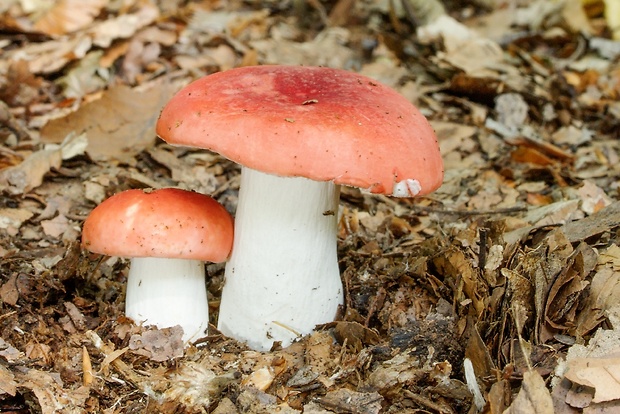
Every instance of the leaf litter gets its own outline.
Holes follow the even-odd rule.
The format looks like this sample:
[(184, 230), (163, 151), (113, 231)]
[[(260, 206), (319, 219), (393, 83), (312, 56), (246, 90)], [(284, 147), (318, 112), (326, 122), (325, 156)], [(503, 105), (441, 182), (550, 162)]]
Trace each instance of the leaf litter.
[[(340, 1), (242, 2), (157, 0), (31, 2), (13, 0), (0, 5), (0, 332), (0, 407), (18, 412), (357, 413), (594, 412), (617, 409), (620, 405), (618, 332), (620, 292), (620, 164), (619, 160), (620, 78), (616, 1), (589, 0), (500, 2)], [(397, 89), (423, 110), (437, 131), (446, 168), (444, 186), (427, 198), (400, 201), (343, 187), (339, 225), (339, 255), (347, 299), (341, 317), (287, 348), (259, 354), (210, 329), (211, 335), (183, 350), (179, 332), (135, 325), (122, 314), (127, 261), (89, 254), (79, 249), (80, 225), (91, 209), (110, 195), (129, 188), (181, 187), (212, 194), (234, 213), (238, 188), (239, 167), (213, 153), (166, 145), (155, 137), (154, 126), (160, 109), (175, 91), (198, 77), (237, 66), (275, 63), (331, 66), (361, 72)], [(214, 327), (223, 279), (222, 265), (208, 265), (208, 289)]]

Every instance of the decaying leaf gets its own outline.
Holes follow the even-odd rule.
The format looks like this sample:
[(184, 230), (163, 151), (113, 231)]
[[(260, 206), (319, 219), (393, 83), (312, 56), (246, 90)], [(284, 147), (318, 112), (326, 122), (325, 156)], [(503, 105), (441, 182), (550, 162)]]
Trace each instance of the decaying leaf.
[(582, 220), (570, 222), (562, 226), (561, 230), (571, 242), (581, 241), (593, 236), (614, 228), (617, 227), (620, 220), (620, 201), (615, 201), (615, 202), (602, 209)]
[[(9, 235), (16, 235), (19, 229), (23, 223), (33, 217), (34, 213), (31, 211), (25, 209), (7, 208), (2, 208), (0, 211), (0, 229), (5, 229)], [(0, 172), (0, 180), (2, 176), (2, 172)]]
[(107, 4), (108, 0), (59, 0), (36, 22), (34, 27), (41, 32), (51, 35), (61, 35), (72, 32), (86, 27), (93, 22), (96, 15), (100, 13), (103, 7)]
[(434, 264), (440, 269), (443, 275), (454, 278), (458, 284), (458, 288), (462, 295), (459, 300), (469, 299), (478, 315), (482, 314), (484, 307), (481, 298), (482, 294), (481, 290), (485, 288), (480, 282), (470, 261), (468, 261), (462, 251), (454, 249), (451, 253), (436, 257)]
[[(619, 404), (617, 383), (620, 306), (619, 193), (620, 46), (614, 41), (617, 0), (537, 0), (516, 2), (395, 0), (195, 1), (173, 0), (0, 0), (0, 306), (0, 392), (4, 408), (14, 401), (16, 411), (116, 414), (122, 412), (246, 414), (411, 413), (423, 410), (449, 414), (481, 410), (488, 413), (549, 412), (546, 391), (552, 385), (557, 414), (614, 412)], [(157, 141), (152, 125), (172, 92), (193, 79), (224, 69), (269, 63), (333, 66), (367, 75), (390, 86), (414, 103), (435, 126), (446, 169), (443, 186), (430, 196), (413, 200), (382, 197), (343, 187), (338, 252), (344, 284), (343, 320), (326, 324), (286, 348), (257, 353), (215, 332), (198, 345), (183, 348), (171, 334), (144, 330), (122, 316), (127, 264), (123, 259), (95, 257), (80, 251), (79, 226), (95, 204), (126, 188), (174, 186), (212, 194), (233, 213), (239, 188), (238, 167), (207, 151), (170, 146)], [(224, 275), (224, 264), (209, 264), (208, 292), (215, 318)], [(293, 114), (286, 118), (294, 128), (303, 127)], [(463, 384), (463, 352), (469, 360)]]
[(155, 361), (166, 361), (183, 356), (184, 350), (182, 335), (183, 335), (183, 330), (179, 325), (169, 328), (156, 329), (148, 330), (139, 335), (132, 335), (129, 342), (129, 349), (136, 353), (146, 356)]
[(354, 349), (361, 350), (364, 345), (372, 345), (379, 342), (379, 335), (374, 331), (356, 322), (346, 322), (337, 322), (335, 327), (334, 334), (336, 338), (341, 344), (345, 343)]
[(71, 414), (78, 414), (83, 412), (84, 403), (89, 396), (89, 388), (83, 386), (74, 390), (65, 390), (61, 381), (49, 373), (33, 369), (29, 369), (23, 374), (16, 376), (19, 386), (29, 389), (36, 397), (36, 401), (32, 402), (38, 405), (43, 414), (54, 414), (60, 412)]
[(16, 194), (26, 193), (42, 184), (45, 175), (52, 169), (57, 169), (61, 166), (62, 161), (83, 153), (85, 146), (85, 136), (69, 132), (60, 138), (61, 145), (52, 145), (45, 149), (40, 150), (33, 153), (29, 156), (19, 165), (0, 171), (0, 184), (7, 186), (10, 192)]
[(151, 84), (145, 89), (132, 88), (125, 86), (117, 86), (110, 89), (98, 100), (88, 103), (76, 111), (62, 118), (53, 120), (47, 123), (41, 132), (42, 138), (45, 142), (58, 142), (70, 133), (85, 134), (88, 139), (88, 146), (86, 152), (92, 157), (98, 159), (127, 159), (131, 157), (154, 143), (155, 137), (154, 127), (161, 108), (173, 93), (173, 86), (159, 81)]
[(332, 411), (339, 413), (370, 414), (378, 414), (381, 410), (383, 398), (378, 392), (368, 393), (363, 393), (352, 391), (345, 389), (329, 392), (323, 397), (319, 398), (319, 403), (324, 407)]
[(583, 337), (590, 333), (595, 329), (606, 319), (607, 315), (620, 301), (620, 249), (615, 243), (607, 249), (599, 254), (596, 272), (592, 278), (589, 289), (589, 294), (578, 317), (575, 330), (578, 335)]
[(205, 364), (188, 362), (170, 371), (163, 376), (158, 378), (152, 378), (152, 382), (144, 388), (147, 393), (153, 395), (155, 398), (160, 399), (179, 402), (189, 409), (194, 409), (208, 407), (214, 397), (216, 397), (226, 386), (239, 380), (239, 376), (237, 372), (232, 372), (220, 375), (218, 375)]
[(564, 269), (557, 276), (551, 286), (548, 294), (545, 315), (546, 322), (554, 329), (567, 329), (574, 326), (577, 318), (577, 314), (580, 304), (580, 299), (584, 290), (589, 284), (588, 278), (590, 273), (594, 268), (597, 260), (596, 253), (591, 247), (584, 243), (581, 243), (568, 260)]
[(428, 369), (422, 368), (422, 363), (417, 357), (404, 354), (400, 354), (389, 360), (384, 362), (373, 370), (369, 376), (366, 384), (370, 389), (379, 390), (383, 392), (396, 388), (398, 389), (408, 382), (415, 382), (415, 379), (426, 375)]
[(15, 380), (14, 374), (7, 368), (3, 365), (0, 365), (0, 395), (4, 394), (8, 394), (12, 396), (16, 395), (18, 384)]
[(595, 392), (592, 402), (596, 403), (615, 400), (620, 400), (620, 354), (596, 358), (579, 358), (571, 359), (568, 363), (567, 370), (565, 373), (565, 377), (574, 383), (594, 388)]
[(508, 409), (504, 411), (504, 414), (554, 414), (553, 402), (542, 377), (535, 371), (528, 371), (524, 373), (520, 391), (515, 399)]

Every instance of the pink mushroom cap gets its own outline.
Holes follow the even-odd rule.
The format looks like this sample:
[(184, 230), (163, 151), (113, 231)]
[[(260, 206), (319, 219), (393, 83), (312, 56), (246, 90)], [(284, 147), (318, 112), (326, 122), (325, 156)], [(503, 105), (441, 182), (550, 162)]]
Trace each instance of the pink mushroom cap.
[(83, 224), (82, 245), (90, 251), (111, 256), (132, 257), (153, 257), (187, 259), (215, 262), (225, 261), (231, 252), (233, 239), (233, 219), (223, 206), (211, 197), (198, 193), (177, 189), (162, 189), (151, 191), (136, 190), (122, 192), (110, 197), (94, 209)]
[[(213, 74), (194, 81), (175, 95), (164, 108), (157, 124), (157, 134), (168, 143), (209, 149), (249, 168), (281, 176), (299, 176), (318, 181), (326, 181), (363, 188), (373, 193), (413, 196), (427, 194), (438, 188), (443, 181), (443, 165), (436, 136), (427, 120), (412, 103), (392, 89), (370, 78), (348, 71), (318, 67), (282, 66), (255, 66), (238, 68)], [(406, 182), (404, 195), (401, 186), (397, 184)]]

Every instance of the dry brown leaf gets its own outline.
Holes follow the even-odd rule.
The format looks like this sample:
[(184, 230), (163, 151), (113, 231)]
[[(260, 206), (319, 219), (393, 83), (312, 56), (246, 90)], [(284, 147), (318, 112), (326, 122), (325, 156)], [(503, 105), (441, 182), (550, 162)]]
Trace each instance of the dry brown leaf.
[(438, 271), (446, 277), (452, 278), (460, 284), (455, 292), (456, 300), (461, 301), (466, 300), (470, 300), (478, 316), (483, 314), (485, 307), (483, 300), (483, 290), (487, 288), (478, 277), (472, 263), (468, 260), (463, 252), (454, 248), (452, 248), (433, 259), (433, 263), (437, 267)]
[(160, 362), (182, 357), (184, 353), (183, 338), (182, 340), (183, 329), (178, 325), (170, 328), (156, 329), (146, 331), (139, 335), (132, 335), (129, 342), (129, 349), (136, 353), (149, 357), (151, 360)]
[(111, 88), (104, 93), (100, 99), (86, 104), (73, 113), (61, 118), (49, 121), (43, 128), (41, 132), (41, 137), (44, 142), (58, 142), (70, 133), (85, 134), (88, 138), (88, 145), (86, 152), (95, 159), (115, 159), (124, 160), (128, 159), (154, 143), (155, 139), (154, 127), (161, 108), (172, 95), (174, 87), (161, 81), (157, 81), (148, 85), (148, 89), (142, 89), (132, 88), (122, 85)]
[(620, 200), (615, 202), (593, 214), (581, 220), (566, 223), (558, 230), (562, 231), (571, 242), (581, 241), (603, 232), (617, 227), (620, 222)]
[(380, 338), (377, 332), (362, 325), (356, 322), (351, 322), (341, 321), (336, 323), (334, 331), (334, 335), (337, 341), (342, 344), (345, 343), (359, 352), (365, 345), (374, 345), (379, 342)]
[(263, 56), (262, 60), (264, 64), (312, 65), (316, 65), (337, 68), (344, 68), (354, 57), (353, 51), (346, 45), (350, 37), (350, 33), (347, 29), (339, 27), (332, 27), (326, 29), (320, 33), (311, 41), (302, 43), (295, 41), (289, 41), (285, 39), (276, 40), (271, 38), (253, 41), (249, 44)]
[(17, 390), (18, 384), (15, 380), (14, 374), (7, 368), (3, 365), (0, 365), (0, 394), (8, 394), (12, 396), (15, 396)]
[(223, 389), (231, 383), (238, 381), (239, 377), (238, 373), (234, 372), (217, 375), (209, 367), (205, 360), (198, 363), (187, 361), (180, 366), (167, 372), (164, 378), (151, 377), (151, 382), (143, 387), (146, 394), (157, 392), (154, 397), (158, 399), (162, 398), (169, 401), (179, 402), (189, 408), (191, 412), (195, 412), (196, 407), (200, 407), (197, 412), (203, 412), (202, 408), (210, 405), (215, 398), (221, 393)]
[(61, 154), (59, 150), (42, 150), (33, 153), (17, 166), (8, 168), (0, 172), (0, 183), (8, 187), (14, 194), (26, 193), (42, 184), (44, 176), (53, 168), (59, 168), (62, 162)]
[(511, 159), (516, 162), (527, 163), (544, 166), (552, 165), (556, 162), (541, 152), (534, 148), (523, 147), (519, 147), (511, 152)]
[(17, 279), (17, 273), (13, 273), (9, 278), (0, 288), (0, 298), (2, 302), (7, 304), (11, 306), (15, 306), (19, 297), (19, 292), (16, 281)]
[(73, 390), (64, 389), (62, 383), (53, 375), (49, 373), (33, 369), (29, 369), (24, 374), (16, 375), (16, 379), (20, 386), (29, 389), (36, 397), (41, 410), (42, 414), (54, 414), (59, 413), (74, 414), (79, 414), (84, 412), (84, 404), (89, 395), (89, 388), (83, 386)]
[(371, 414), (378, 414), (381, 410), (383, 398), (378, 392), (366, 393), (362, 393), (349, 390), (343, 388), (335, 391), (329, 392), (323, 397), (319, 398), (319, 403), (324, 407), (333, 411), (340, 413)]
[(502, 380), (494, 383), (491, 387), (489, 392), (487, 396), (488, 404), (488, 414), (498, 414), (503, 413), (506, 408), (507, 404), (507, 398), (510, 394), (510, 387), (507, 380)]
[(16, 194), (26, 193), (42, 184), (44, 177), (50, 170), (59, 168), (64, 160), (83, 153), (85, 146), (85, 136), (68, 133), (59, 138), (58, 142), (62, 141), (62, 144), (49, 146), (48, 148), (37, 151), (28, 156), (21, 164), (0, 171), (0, 185), (4, 185), (11, 193)]
[[(555, 370), (554, 388), (566, 389), (565, 381), (558, 380), (574, 376), (571, 381), (576, 380), (575, 384), (585, 385), (584, 380), (592, 383), (594, 392), (603, 392), (597, 397), (597, 401), (610, 401), (606, 398), (613, 397), (615, 404), (620, 395), (616, 392), (620, 378), (618, 375), (620, 363), (620, 318), (618, 318), (620, 306), (616, 304), (607, 314), (614, 329), (598, 329), (586, 345), (576, 344), (570, 347), (566, 355), (566, 360), (559, 363)], [(600, 408), (604, 408), (606, 403), (597, 403), (586, 395), (582, 396), (575, 395), (575, 391), (571, 390), (566, 396), (566, 403), (571, 404), (579, 404), (586, 406), (594, 412)], [(599, 372), (599, 367), (604, 367), (610, 368), (610, 373)], [(582, 373), (585, 377), (580, 377), (577, 373)], [(589, 367), (596, 367), (592, 372)], [(566, 374), (572, 370), (573, 374)], [(600, 383), (602, 379), (605, 384)]]
[(108, 2), (108, 0), (59, 0), (36, 22), (34, 26), (36, 30), (49, 35), (61, 35), (77, 31), (90, 25)]
[(24, 353), (17, 349), (13, 346), (0, 337), (0, 356), (10, 363), (20, 363), (24, 362), (25, 357)]
[[(604, 265), (609, 265), (612, 269), (617, 271), (620, 270), (620, 246), (614, 243), (614, 244), (610, 245), (607, 249), (599, 253), (599, 264)], [(620, 300), (615, 302), (620, 303)]]
[(73, 36), (66, 39), (55, 40), (39, 43), (30, 43), (25, 46), (7, 54), (7, 58), (14, 60), (24, 59), (28, 64), (28, 68), (32, 74), (45, 74), (54, 73), (60, 70), (70, 62), (84, 57), (91, 48), (92, 42), (88, 36)]
[(546, 387), (544, 380), (536, 371), (528, 371), (524, 373), (521, 388), (517, 396), (509, 408), (504, 411), (504, 414), (554, 414), (553, 402), (550, 394)]
[(476, 127), (451, 122), (439, 121), (433, 121), (431, 124), (439, 139), (442, 155), (444, 156), (452, 152), (460, 151), (467, 148), (471, 149), (475, 148), (475, 141), (474, 137), (477, 131)]
[[(34, 214), (33, 212), (27, 209), (5, 208), (0, 208), (0, 229), (6, 229), (8, 234), (13, 236), (16, 235), (19, 229), (23, 223), (31, 218)], [(0, 185), (2, 182), (2, 172), (0, 172)]]
[(584, 180), (581, 187), (577, 191), (578, 194), (582, 201), (581, 208), (586, 214), (592, 214), (611, 204), (612, 200), (606, 193), (591, 180)]
[(101, 68), (100, 60), (104, 52), (99, 50), (90, 52), (75, 65), (62, 77), (55, 82), (62, 86), (64, 91), (64, 96), (68, 98), (81, 98), (88, 94), (101, 89), (105, 86), (106, 80), (99, 76), (98, 72)]
[(546, 322), (554, 329), (567, 329), (575, 326), (575, 321), (577, 316), (577, 312), (581, 304), (580, 298), (585, 288), (590, 284), (586, 279), (594, 268), (597, 260), (597, 254), (592, 247), (582, 242), (575, 250), (573, 254), (568, 260), (564, 268), (555, 279), (549, 290), (546, 307), (544, 313)]
[(67, 230), (72, 224), (64, 215), (61, 214), (50, 220), (45, 220), (41, 221), (41, 225), (45, 234), (48, 236), (55, 238), (59, 238), (62, 234), (66, 232)]
[(579, 206), (579, 200), (567, 200), (565, 201), (560, 201), (541, 207), (530, 209), (524, 218), (522, 219), (534, 226), (550, 226), (565, 223), (574, 218)]
[(599, 326), (606, 319), (606, 313), (620, 302), (620, 272), (604, 265), (599, 265), (595, 274), (592, 278), (588, 296), (585, 302), (582, 310), (579, 314), (576, 324), (576, 334), (583, 337), (591, 332)]
[(404, 384), (410, 383), (414, 383), (422, 377), (428, 375), (429, 367), (421, 368), (421, 362), (417, 356), (404, 353), (400, 353), (390, 360), (383, 362), (372, 370), (364, 385), (371, 389), (386, 392), (394, 388), (398, 388)]
[(159, 10), (155, 5), (150, 2), (141, 2), (140, 7), (133, 13), (123, 14), (116, 17), (105, 20), (93, 26), (88, 32), (92, 39), (93, 44), (102, 48), (106, 48), (110, 46), (114, 40), (131, 38), (140, 29), (153, 23), (159, 16)]
[(596, 403), (620, 399), (620, 354), (615, 354), (600, 358), (574, 358), (569, 361), (565, 377), (574, 383), (594, 388), (595, 392), (592, 402)]

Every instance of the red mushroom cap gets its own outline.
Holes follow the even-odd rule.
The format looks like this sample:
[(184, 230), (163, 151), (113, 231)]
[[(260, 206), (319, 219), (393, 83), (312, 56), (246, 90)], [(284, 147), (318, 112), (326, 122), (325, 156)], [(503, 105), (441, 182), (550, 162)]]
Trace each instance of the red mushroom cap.
[(134, 257), (153, 257), (191, 259), (214, 262), (224, 262), (231, 252), (233, 237), (233, 220), (225, 208), (212, 198), (206, 195), (178, 189), (162, 189), (152, 191), (130, 190), (119, 193), (107, 199), (93, 210), (83, 225), (82, 238), (82, 245), (90, 251), (111, 256)]
[(163, 110), (157, 125), (157, 134), (168, 143), (210, 149), (246, 167), (281, 176), (301, 176), (316, 180), (361, 187), (376, 193), (402, 195), (402, 183), (397, 194), (396, 184), (415, 180), (420, 185), (405, 186), (409, 195), (427, 194), (439, 187), (443, 179), (443, 165), (434, 131), (424, 116), (409, 101), (392, 89), (372, 79), (355, 73), (331, 68), (287, 66), (257, 66), (239, 68), (217, 73), (197, 80), (177, 93)]

